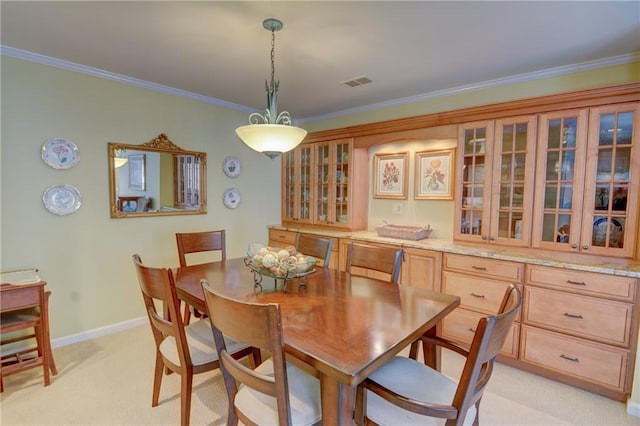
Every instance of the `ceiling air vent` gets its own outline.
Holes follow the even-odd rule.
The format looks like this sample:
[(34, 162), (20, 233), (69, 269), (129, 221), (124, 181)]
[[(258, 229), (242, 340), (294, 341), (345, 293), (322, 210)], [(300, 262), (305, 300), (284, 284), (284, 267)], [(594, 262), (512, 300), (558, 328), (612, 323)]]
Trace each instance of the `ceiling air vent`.
[(350, 87), (354, 87), (370, 83), (373, 81), (369, 79), (369, 78), (365, 76), (361, 76), (361, 77), (354, 78), (350, 80), (344, 81), (340, 84), (344, 84)]

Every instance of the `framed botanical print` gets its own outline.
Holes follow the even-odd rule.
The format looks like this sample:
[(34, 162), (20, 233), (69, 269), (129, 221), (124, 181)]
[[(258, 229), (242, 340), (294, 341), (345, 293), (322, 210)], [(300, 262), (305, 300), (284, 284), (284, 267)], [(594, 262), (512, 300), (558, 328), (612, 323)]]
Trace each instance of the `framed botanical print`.
[(146, 191), (145, 172), (146, 161), (145, 154), (137, 154), (128, 156), (129, 170), (129, 188), (135, 190)]
[(453, 200), (453, 161), (455, 148), (443, 150), (416, 152), (415, 175), (415, 199), (448, 200)]
[(385, 154), (375, 154), (374, 159), (374, 191), (373, 198), (386, 199), (407, 199), (407, 193), (408, 151), (403, 153)]

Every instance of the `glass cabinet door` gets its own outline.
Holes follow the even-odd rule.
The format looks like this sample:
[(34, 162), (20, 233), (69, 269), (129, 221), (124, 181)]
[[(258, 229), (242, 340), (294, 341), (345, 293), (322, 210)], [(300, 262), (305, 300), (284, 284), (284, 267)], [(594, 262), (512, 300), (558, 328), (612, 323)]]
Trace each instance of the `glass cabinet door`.
[(579, 251), (581, 226), (584, 173), (584, 166), (586, 147), (587, 111), (583, 109), (544, 114), (540, 115), (540, 143), (538, 149), (536, 193), (539, 194), (534, 210), (534, 217), (532, 246), (565, 251)]
[(531, 209), (533, 205), (533, 190), (534, 184), (536, 119), (534, 115), (504, 119), (496, 121), (496, 135), (494, 144), (492, 184), (491, 227), (489, 235), (489, 241), (499, 240), (500, 244), (518, 246), (529, 246), (531, 227)]
[(332, 195), (332, 180), (330, 165), (330, 157), (331, 151), (329, 143), (317, 143), (315, 146), (316, 162), (315, 187), (315, 215), (314, 222), (318, 223), (329, 224), (333, 219), (331, 215), (332, 213), (329, 208)]
[(282, 181), (284, 183), (282, 189), (282, 212), (283, 220), (289, 220), (302, 223), (309, 223), (312, 219), (312, 211), (313, 171), (312, 167), (313, 161), (313, 150), (311, 145), (303, 145), (295, 149), (283, 154)]
[(640, 178), (637, 165), (640, 164), (639, 131), (637, 121), (640, 110), (639, 104), (625, 104), (599, 108), (594, 108), (590, 111), (587, 163), (583, 208), (584, 214), (582, 227), (581, 250), (593, 254), (630, 257), (634, 254), (637, 233), (635, 219), (638, 214), (638, 189)]
[(458, 146), (458, 151), (462, 157), (461, 166), (458, 170), (458, 176), (456, 190), (456, 224), (455, 235), (457, 239), (476, 241), (481, 241), (488, 238), (489, 230), (489, 209), (491, 197), (490, 191), (491, 179), (491, 154), (493, 143), (493, 122), (480, 122), (461, 125)]
[(350, 170), (349, 166), (350, 154), (350, 148), (351, 144), (348, 142), (341, 142), (339, 141), (334, 143), (335, 157), (335, 168), (336, 172), (335, 179), (335, 212), (334, 219), (336, 224), (347, 225), (349, 221), (349, 198)]

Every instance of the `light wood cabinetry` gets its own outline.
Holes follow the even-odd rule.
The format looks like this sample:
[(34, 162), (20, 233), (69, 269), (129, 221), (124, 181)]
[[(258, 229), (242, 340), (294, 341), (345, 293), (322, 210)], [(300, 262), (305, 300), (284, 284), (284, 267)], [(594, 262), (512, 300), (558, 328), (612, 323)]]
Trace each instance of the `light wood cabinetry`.
[(442, 253), (431, 250), (404, 247), (403, 260), (400, 282), (403, 285), (408, 285), (428, 289), (434, 291), (440, 291), (441, 285)]
[(467, 241), (496, 243), (514, 246), (528, 246), (531, 227), (531, 213), (533, 205), (533, 180), (535, 163), (536, 115), (529, 115), (489, 121), (466, 123), (459, 127), (457, 178), (454, 235), (456, 239)]
[(528, 264), (522, 315), (522, 329), (520, 345), (520, 361), (531, 371), (623, 401), (630, 392), (635, 356), (637, 329), (636, 295), (637, 279), (577, 271), (566, 271), (561, 269)]
[(282, 218), (283, 224), (298, 226), (310, 225), (349, 230), (367, 229), (367, 217), (368, 195), (367, 187), (368, 179), (368, 161), (366, 149), (354, 149), (352, 138), (304, 144), (283, 155), (282, 166), (283, 197), (282, 204)]
[[(524, 276), (524, 264), (455, 254), (445, 253), (443, 257), (442, 292), (458, 295), (461, 300), (460, 306), (443, 320), (441, 333), (444, 337), (461, 343), (468, 346), (473, 339), (478, 320), (484, 316), (497, 314), (503, 297), (510, 284), (521, 284)], [(501, 352), (503, 356), (515, 359), (518, 355), (518, 345), (520, 324), (517, 320), (512, 326), (511, 331)]]
[(562, 111), (540, 115), (539, 143), (536, 176), (536, 198), (532, 239), (532, 246), (547, 249), (611, 256), (633, 257), (636, 248), (640, 171), (640, 127), (639, 123), (640, 107), (636, 102), (594, 108)]
[[(298, 232), (294, 231), (281, 230), (270, 228), (268, 232), (269, 236), (268, 245), (271, 246), (278, 247), (295, 246)], [(322, 238), (332, 239), (333, 241), (330, 263), (329, 264), (329, 268), (333, 269), (337, 269), (339, 264), (339, 255), (338, 240), (339, 239), (322, 235)]]

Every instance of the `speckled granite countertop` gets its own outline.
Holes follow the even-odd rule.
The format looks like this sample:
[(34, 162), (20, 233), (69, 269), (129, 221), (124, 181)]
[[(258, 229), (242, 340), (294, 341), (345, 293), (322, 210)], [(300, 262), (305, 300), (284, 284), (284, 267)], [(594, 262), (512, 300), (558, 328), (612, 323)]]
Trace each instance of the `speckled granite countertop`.
[(592, 256), (587, 256), (561, 252), (531, 250), (501, 246), (486, 247), (479, 245), (458, 243), (448, 239), (426, 239), (418, 241), (381, 237), (374, 231), (367, 231), (345, 232), (328, 230), (284, 227), (280, 225), (270, 225), (269, 229), (275, 229), (315, 234), (338, 238), (349, 238), (355, 240), (399, 245), (403, 247), (407, 247), (468, 255), (547, 266), (630, 277), (635, 278), (640, 278), (640, 261)]

